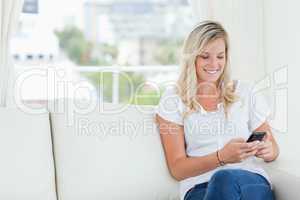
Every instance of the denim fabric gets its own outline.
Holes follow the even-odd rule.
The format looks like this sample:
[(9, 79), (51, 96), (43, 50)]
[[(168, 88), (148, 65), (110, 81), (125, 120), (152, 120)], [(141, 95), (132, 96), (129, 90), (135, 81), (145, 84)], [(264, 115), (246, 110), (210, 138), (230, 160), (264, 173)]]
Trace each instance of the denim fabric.
[(209, 182), (204, 183), (196, 185), (187, 192), (185, 196), (184, 200), (274, 200), (274, 196), (269, 183), (264, 177), (258, 174), (249, 171), (237, 169), (226, 169), (217, 171), (211, 178)]

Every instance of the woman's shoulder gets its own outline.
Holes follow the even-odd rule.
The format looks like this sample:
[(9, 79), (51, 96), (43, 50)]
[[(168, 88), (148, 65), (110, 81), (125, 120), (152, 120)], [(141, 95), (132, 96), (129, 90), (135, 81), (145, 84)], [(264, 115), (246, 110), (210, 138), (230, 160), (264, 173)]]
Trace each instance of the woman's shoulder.
[(170, 87), (167, 87), (161, 94), (160, 100), (159, 104), (168, 105), (172, 105), (180, 109), (181, 111), (185, 107), (181, 98), (179, 94), (178, 93), (177, 88), (174, 86)]
[(180, 125), (183, 125), (183, 120), (182, 116), (183, 110), (183, 105), (181, 100), (178, 94), (177, 93), (176, 88), (170, 87), (172, 88), (167, 88), (163, 91), (158, 105), (156, 108), (156, 113), (158, 114), (163, 118), (169, 121), (176, 123)]

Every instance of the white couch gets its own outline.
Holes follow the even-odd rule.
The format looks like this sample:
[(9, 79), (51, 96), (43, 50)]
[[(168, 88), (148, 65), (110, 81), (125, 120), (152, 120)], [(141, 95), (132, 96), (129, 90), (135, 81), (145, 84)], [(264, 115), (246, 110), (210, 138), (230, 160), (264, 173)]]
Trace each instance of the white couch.
[[(168, 200), (178, 199), (178, 183), (169, 175), (165, 160), (164, 155), (157, 128), (153, 121), (154, 113), (153, 107), (145, 106), (131, 106), (120, 109), (121, 105), (105, 104), (89, 110), (85, 108), (75, 109), (60, 104), (49, 109), (50, 113), (34, 114), (17, 109), (1, 108), (0, 113), (1, 124), (0, 129), (0, 156), (1, 160), (0, 169), (0, 199), (7, 200), (92, 200), (106, 199), (113, 200), (119, 199)], [(277, 200), (298, 200), (298, 191), (300, 187), (300, 178), (277, 168), (276, 163), (265, 166), (273, 181)]]

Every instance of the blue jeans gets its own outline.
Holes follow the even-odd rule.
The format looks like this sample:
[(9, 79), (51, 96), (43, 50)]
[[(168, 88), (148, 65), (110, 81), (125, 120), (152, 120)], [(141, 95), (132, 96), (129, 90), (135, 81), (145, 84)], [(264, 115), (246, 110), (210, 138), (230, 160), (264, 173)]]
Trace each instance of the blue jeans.
[(227, 169), (223, 170), (220, 170), (213, 174), (209, 182), (204, 183), (196, 185), (185, 194), (184, 200), (274, 200), (273, 193), (270, 186), (269, 182), (262, 176), (258, 174), (249, 171), (237, 169)]

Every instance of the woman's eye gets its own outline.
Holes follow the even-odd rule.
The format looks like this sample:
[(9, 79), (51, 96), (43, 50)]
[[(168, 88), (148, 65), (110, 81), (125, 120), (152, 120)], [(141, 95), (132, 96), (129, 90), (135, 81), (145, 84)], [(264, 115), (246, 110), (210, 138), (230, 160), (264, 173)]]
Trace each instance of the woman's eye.
[(206, 56), (201, 56), (202, 59), (208, 59), (210, 57)]
[(219, 56), (218, 59), (223, 59), (225, 57), (223, 56)]

